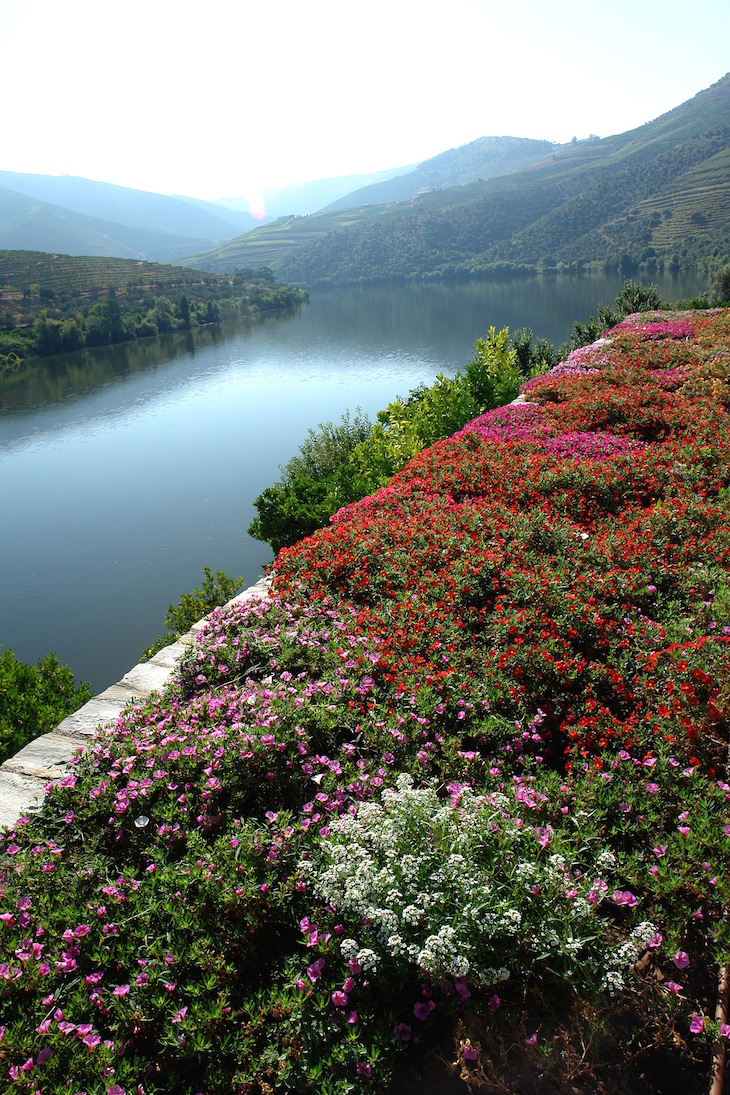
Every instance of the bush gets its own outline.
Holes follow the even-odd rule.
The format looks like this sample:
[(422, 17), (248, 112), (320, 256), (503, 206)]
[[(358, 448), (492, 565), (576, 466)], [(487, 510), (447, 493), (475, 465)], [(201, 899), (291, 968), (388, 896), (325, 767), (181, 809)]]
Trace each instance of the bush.
[(728, 263), (717, 273), (713, 279), (710, 289), (710, 296), (713, 304), (721, 304), (730, 302), (730, 263)]
[(76, 686), (72, 672), (66, 665), (60, 665), (54, 653), (49, 653), (35, 666), (18, 661), (11, 650), (6, 650), (0, 657), (0, 763), (9, 758), (35, 738), (52, 730), (66, 717), (88, 701), (93, 694), (86, 682)]
[(155, 642), (144, 650), (141, 656), (141, 661), (146, 661), (164, 647), (172, 644), (182, 635), (189, 631), (193, 624), (200, 620), (214, 609), (226, 603), (242, 590), (244, 585), (242, 576), (234, 579), (220, 569), (214, 574), (206, 564), (204, 568), (204, 578), (201, 589), (196, 587), (192, 593), (183, 594), (177, 607), (169, 605), (165, 618), (166, 633), (159, 636)]
[(466, 367), (466, 374), (475, 408), (475, 414), (480, 414), (497, 406), (508, 403), (517, 396), (521, 379), (517, 361), (517, 350), (510, 345), (508, 327), (497, 332), (492, 325), (486, 337), (482, 339), (477, 339), (475, 347), (475, 358)]
[[(249, 534), (270, 544), (275, 553), (324, 526), (329, 518), (342, 507), (359, 500), (383, 486), (415, 456), (434, 443), (450, 436), (481, 412), (516, 398), (521, 380), (517, 349), (510, 345), (509, 330), (491, 327), (485, 338), (476, 340), (475, 359), (466, 367), (466, 376), (458, 372), (453, 379), (440, 374), (430, 387), (419, 386), (405, 399), (397, 398), (378, 414), (375, 426), (359, 413), (351, 422), (349, 413), (343, 416), (341, 425), (320, 424), (318, 431), (310, 431), (309, 436), (283, 470), (282, 481), (266, 489), (254, 502), (258, 515), (248, 528)], [(525, 336), (520, 337), (521, 354), (529, 354), (534, 371), (543, 369), (556, 357), (552, 345), (540, 338), (533, 347), (531, 330), (524, 350)]]

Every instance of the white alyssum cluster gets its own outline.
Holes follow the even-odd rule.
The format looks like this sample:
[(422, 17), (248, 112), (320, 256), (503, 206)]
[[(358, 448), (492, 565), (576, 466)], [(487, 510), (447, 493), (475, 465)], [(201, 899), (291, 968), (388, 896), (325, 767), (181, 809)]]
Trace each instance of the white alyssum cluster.
[[(478, 796), (464, 789), (457, 805), (443, 802), (433, 785), (415, 788), (409, 775), (400, 775), (395, 789), (384, 789), (380, 800), (361, 804), (355, 815), (345, 814), (333, 821), (314, 858), (300, 863), (318, 898), (359, 924), (358, 939), (346, 938), (340, 944), (345, 960), (356, 958), (364, 968), (374, 969), (388, 958), (440, 977), (466, 978), (484, 986), (498, 984), (534, 953), (562, 964), (571, 978), (585, 976), (602, 981), (604, 989), (613, 991), (654, 929), (643, 924), (624, 945), (611, 951), (602, 940), (602, 914), (591, 894), (593, 873), (572, 871), (569, 856), (555, 838), (549, 854), (540, 847), (536, 833), (512, 816), (506, 796)], [(590, 867), (609, 875), (615, 867), (615, 857), (604, 851)]]

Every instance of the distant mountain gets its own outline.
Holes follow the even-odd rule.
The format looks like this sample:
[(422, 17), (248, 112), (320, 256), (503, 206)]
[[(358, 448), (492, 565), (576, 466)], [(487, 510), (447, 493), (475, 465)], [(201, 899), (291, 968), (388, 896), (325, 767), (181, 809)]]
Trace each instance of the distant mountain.
[[(273, 209), (286, 208), (291, 191), (291, 206), (275, 221), (260, 226), (250, 233), (209, 250), (183, 259), (183, 264), (223, 272), (246, 266), (271, 265), (305, 245), (331, 232), (382, 217), (387, 211), (378, 207), (415, 198), (430, 190), (452, 187), (510, 172), (533, 163), (558, 147), (551, 142), (509, 137), (483, 137), (478, 140), (435, 156), (414, 167), (404, 167), (377, 177), (354, 176), (320, 181), (276, 191)], [(340, 195), (317, 213), (310, 211), (313, 203), (333, 194), (338, 189)], [(267, 204), (267, 213), (273, 207)]]
[(142, 258), (155, 261), (171, 261), (197, 247), (207, 247), (254, 227), (257, 223), (250, 214), (221, 208), (213, 203), (185, 197), (171, 197), (70, 176), (49, 176), (0, 171), (0, 248), (25, 248), (76, 254)]
[[(299, 216), (308, 215), (321, 210), (344, 195), (414, 170), (412, 165), (374, 173), (335, 177), (312, 181), (301, 184), (264, 188), (262, 195), (266, 211), (266, 220), (277, 219), (283, 216)], [(245, 198), (221, 198), (216, 203), (229, 210), (248, 210), (249, 204)]]
[(376, 182), (347, 194), (328, 206), (327, 210), (345, 209), (367, 205), (406, 201), (429, 189), (455, 187), (513, 172), (542, 159), (558, 147), (550, 142), (523, 138), (485, 137), (442, 153), (425, 161), (409, 171), (383, 182)]
[[(716, 263), (730, 252), (730, 74), (663, 116), (632, 131), (601, 140), (596, 138), (557, 147), (545, 158), (517, 172), (457, 188), (433, 190), (399, 205), (367, 207), (373, 215), (354, 217), (350, 225), (327, 230), (324, 213), (281, 227), (278, 243), (282, 253), (272, 264), (277, 276), (303, 286), (378, 280), (481, 275), (512, 270), (600, 265), (629, 274), (640, 272), (650, 275), (661, 265), (670, 268)], [(254, 254), (258, 230), (226, 245), (226, 262)], [(285, 248), (287, 235), (309, 240), (300, 246)]]
[(5, 186), (0, 185), (0, 248), (12, 250), (33, 250), (72, 255), (106, 256), (124, 258), (145, 259), (149, 261), (170, 262), (193, 249), (209, 246), (209, 241), (159, 232), (155, 233), (86, 216), (71, 210), (35, 199)]

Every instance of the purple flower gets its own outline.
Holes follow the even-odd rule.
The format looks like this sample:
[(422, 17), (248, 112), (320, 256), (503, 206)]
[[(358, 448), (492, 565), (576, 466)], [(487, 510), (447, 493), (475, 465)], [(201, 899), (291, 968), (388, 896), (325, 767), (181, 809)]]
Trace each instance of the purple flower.
[(488, 1004), (490, 1011), (493, 1013), (501, 1007), (501, 1001), (498, 995), (495, 994), (489, 999)]
[(430, 1013), (434, 1010), (436, 1005), (431, 1000), (423, 1002), (417, 1002), (414, 1006), (414, 1014), (420, 1021), (425, 1021)]
[(361, 1075), (370, 1078), (372, 1075), (372, 1068), (370, 1064), (363, 1061), (358, 1062), (356, 1070), (358, 1075)]
[(467, 1060), (476, 1060), (478, 1057), (478, 1050), (468, 1042), (462, 1047), (462, 1053), (463, 1057)]
[(688, 955), (684, 951), (678, 950), (673, 958), (673, 961), (677, 969), (682, 970), (686, 968), (690, 965), (690, 960)]

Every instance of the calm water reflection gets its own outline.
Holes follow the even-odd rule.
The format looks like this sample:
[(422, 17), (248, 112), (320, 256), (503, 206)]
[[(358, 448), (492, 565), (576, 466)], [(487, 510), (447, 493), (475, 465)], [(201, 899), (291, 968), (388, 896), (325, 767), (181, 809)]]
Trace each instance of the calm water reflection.
[[(231, 331), (218, 328), (58, 359), (0, 389), (0, 644), (30, 662), (52, 649), (97, 691), (120, 677), (162, 628), (166, 606), (200, 582), (205, 563), (255, 582), (272, 553), (247, 536), (255, 496), (276, 478), (278, 466), (291, 456), (311, 426), (360, 406), (372, 416), (391, 399), (441, 372), (452, 374), (470, 359), (475, 339), (491, 325), (528, 326), (557, 344), (567, 337), (573, 320), (595, 312), (598, 303), (611, 303), (620, 284), (619, 278), (582, 278), (350, 289), (312, 295), (311, 303), (298, 314)], [(703, 286), (689, 278), (657, 284), (667, 299), (691, 295)]]

